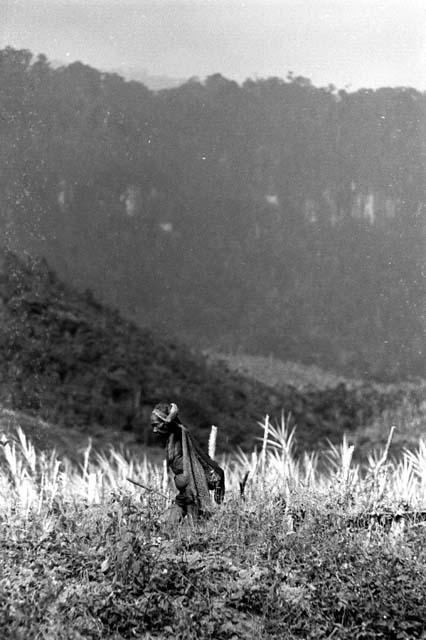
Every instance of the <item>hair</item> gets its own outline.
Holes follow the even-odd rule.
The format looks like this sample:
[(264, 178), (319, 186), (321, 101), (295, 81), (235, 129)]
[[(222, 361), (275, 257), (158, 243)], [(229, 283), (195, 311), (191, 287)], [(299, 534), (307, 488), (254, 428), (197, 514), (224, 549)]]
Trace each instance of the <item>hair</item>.
[[(154, 408), (151, 415), (151, 420), (154, 416), (156, 422), (161, 419), (165, 424), (170, 423), (176, 423), (180, 424), (180, 421), (178, 417), (178, 408), (176, 404), (172, 403), (157, 403)], [(164, 420), (162, 420), (162, 416), (164, 416)]]
[(153, 410), (153, 411), (157, 411), (165, 416), (168, 416), (170, 412), (171, 407), (170, 403), (160, 403), (156, 404)]
[(159, 402), (152, 411), (151, 416), (151, 423), (156, 433), (169, 434), (177, 428), (181, 423), (178, 416), (178, 408), (175, 403)]

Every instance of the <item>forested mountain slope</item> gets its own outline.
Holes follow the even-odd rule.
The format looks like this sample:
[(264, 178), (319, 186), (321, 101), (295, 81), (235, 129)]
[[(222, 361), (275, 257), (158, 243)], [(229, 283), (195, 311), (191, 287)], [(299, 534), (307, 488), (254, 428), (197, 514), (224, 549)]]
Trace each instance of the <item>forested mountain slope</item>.
[(406, 87), (350, 92), (314, 87), (304, 78), (246, 80), (241, 86), (217, 74), (201, 82), (194, 79), (175, 89), (153, 92), (138, 82), (126, 82), (119, 75), (103, 73), (79, 63), (53, 69), (45, 57), (8, 48), (0, 52), (0, 221), (8, 248), (45, 257), (63, 279), (81, 288), (91, 287), (101, 300), (119, 309), (122, 315), (198, 346), (235, 349), (320, 365), (350, 375), (386, 380), (426, 374), (425, 293), (426, 256), (425, 187), (426, 95)]
[(108, 444), (108, 432), (128, 432), (136, 442), (154, 443), (150, 437), (149, 416), (154, 404), (163, 400), (175, 401), (181, 408), (182, 417), (205, 444), (212, 424), (220, 426), (219, 448), (252, 447), (259, 432), (256, 424), (268, 411), (273, 419), (291, 413), (296, 424), (300, 446), (311, 447), (323, 443), (326, 437), (339, 442), (344, 430), (350, 431), (369, 423), (389, 408), (396, 408), (408, 398), (415, 407), (424, 399), (424, 390), (394, 390), (381, 393), (368, 385), (352, 390), (342, 384), (336, 388), (302, 394), (289, 384), (274, 388), (230, 371), (224, 364), (209, 364), (205, 358), (181, 344), (173, 343), (122, 319), (117, 311), (99, 304), (89, 292), (82, 294), (60, 282), (44, 262), (30, 260), (24, 263), (11, 253), (2, 253), (0, 273), (0, 405), (38, 417), (50, 423), (68, 428), (79, 428), (85, 435), (97, 433)]

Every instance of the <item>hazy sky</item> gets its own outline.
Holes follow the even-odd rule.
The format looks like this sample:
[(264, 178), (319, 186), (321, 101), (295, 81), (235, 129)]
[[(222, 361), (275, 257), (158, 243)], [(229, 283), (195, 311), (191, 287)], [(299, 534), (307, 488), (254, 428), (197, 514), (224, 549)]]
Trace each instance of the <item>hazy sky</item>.
[(289, 70), (309, 78), (317, 85), (334, 84), (338, 87), (412, 86), (426, 91), (426, 0), (114, 0), (0, 0), (0, 45), (28, 48), (35, 53), (45, 53), (50, 59), (68, 62), (79, 60), (98, 68), (138, 67), (156, 75), (163, 74), (175, 77), (205, 76), (217, 72), (240, 81), (249, 77), (286, 76)]

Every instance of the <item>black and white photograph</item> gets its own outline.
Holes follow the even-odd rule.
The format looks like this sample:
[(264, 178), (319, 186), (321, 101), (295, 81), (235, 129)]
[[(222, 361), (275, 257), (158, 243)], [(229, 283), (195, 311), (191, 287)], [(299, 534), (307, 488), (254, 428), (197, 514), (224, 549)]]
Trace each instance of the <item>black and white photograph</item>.
[(426, 640), (426, 5), (423, 0), (0, 0), (0, 640)]

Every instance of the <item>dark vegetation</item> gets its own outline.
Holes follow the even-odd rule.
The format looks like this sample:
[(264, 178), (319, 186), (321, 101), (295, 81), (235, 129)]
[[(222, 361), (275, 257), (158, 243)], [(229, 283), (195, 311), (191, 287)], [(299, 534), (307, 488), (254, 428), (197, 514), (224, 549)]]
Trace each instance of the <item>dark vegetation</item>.
[[(220, 427), (219, 448), (223, 450), (252, 447), (259, 432), (256, 423), (263, 418), (266, 411), (276, 418), (290, 413), (297, 426), (298, 441), (302, 448), (314, 448), (328, 439), (339, 443), (343, 433), (367, 425), (388, 411), (408, 401), (413, 409), (424, 401), (424, 388), (414, 386), (376, 388), (365, 383), (353, 389), (341, 384), (331, 389), (300, 392), (289, 384), (274, 388), (229, 370), (224, 363), (211, 363), (203, 356), (180, 343), (168, 341), (153, 333), (121, 318), (118, 312), (98, 303), (90, 292), (81, 293), (62, 283), (43, 261), (29, 260), (25, 263), (9, 252), (1, 255), (0, 282), (0, 401), (4, 407), (21, 411), (60, 426), (80, 428), (86, 434), (99, 435), (99, 442), (105, 445), (109, 434), (124, 434), (127, 440), (154, 444), (149, 435), (149, 414), (156, 403), (165, 399), (176, 402), (180, 407), (183, 420), (195, 429), (202, 442), (206, 442), (212, 423)], [(388, 423), (383, 426), (385, 435), (389, 427)]]
[(115, 74), (102, 73), (78, 62), (54, 70), (45, 57), (7, 48), (0, 52), (0, 222), (8, 248), (45, 257), (64, 280), (81, 288), (90, 287), (101, 300), (119, 309), (122, 315), (198, 346), (235, 349), (315, 364), (352, 375), (384, 380), (426, 375), (425, 338), (425, 171), (426, 95), (409, 88), (364, 89), (351, 93), (331, 87), (317, 88), (304, 78), (248, 80), (240, 86), (216, 73), (202, 82), (194, 79), (177, 88), (154, 93), (138, 82), (127, 82)]
[(50, 637), (68, 640), (95, 639), (157, 638), (184, 640), (219, 638), (223, 640), (300, 638), (318, 640), (334, 637), (344, 640), (412, 640), (425, 637), (426, 626), (424, 529), (415, 526), (396, 539), (375, 527), (368, 532), (347, 526), (344, 520), (332, 517), (333, 507), (322, 502), (294, 532), (289, 533), (282, 503), (264, 500), (248, 511), (235, 502), (226, 503), (210, 522), (168, 536), (159, 520), (160, 510), (155, 501), (142, 505), (132, 497), (115, 495), (101, 505), (68, 504), (58, 497), (47, 515), (30, 515), (24, 528), (16, 528), (0, 514), (0, 557), (2, 568), (0, 583), (0, 625), (5, 639)]

